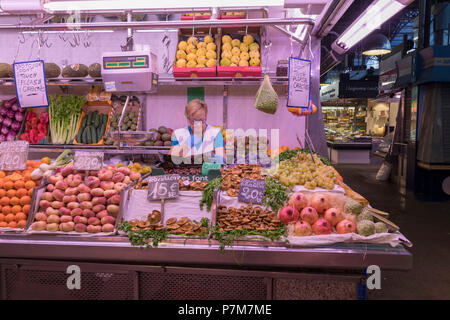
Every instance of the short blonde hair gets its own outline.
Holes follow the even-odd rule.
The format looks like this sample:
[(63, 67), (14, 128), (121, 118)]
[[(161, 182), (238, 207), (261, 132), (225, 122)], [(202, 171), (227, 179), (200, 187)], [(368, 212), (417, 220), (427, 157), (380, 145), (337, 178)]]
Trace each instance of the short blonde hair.
[(192, 100), (186, 105), (185, 110), (185, 114), (187, 118), (190, 118), (195, 114), (200, 111), (203, 111), (206, 118), (208, 110), (206, 102), (203, 101), (199, 99), (195, 99), (193, 100)]

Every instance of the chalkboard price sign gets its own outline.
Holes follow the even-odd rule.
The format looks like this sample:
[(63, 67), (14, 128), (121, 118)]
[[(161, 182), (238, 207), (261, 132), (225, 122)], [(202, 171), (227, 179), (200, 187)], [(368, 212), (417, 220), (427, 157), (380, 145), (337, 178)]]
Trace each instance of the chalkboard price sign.
[(179, 182), (180, 176), (176, 174), (166, 175), (152, 176), (148, 178), (148, 192), (147, 199), (150, 201), (165, 199), (174, 199), (178, 197), (179, 193)]
[(103, 165), (104, 152), (93, 152), (79, 151), (75, 151), (74, 162), (74, 170), (91, 170), (96, 171), (102, 169)]
[(311, 61), (297, 58), (290, 57), (289, 62), (289, 67), (288, 90), (288, 96), (287, 107), (301, 107), (305, 108), (309, 107), (310, 98), (311, 76)]
[(45, 107), (49, 106), (48, 99), (46, 81), (44, 67), (44, 61), (40, 60), (35, 61), (30, 61), (14, 63), (14, 77), (17, 96), (21, 108), (40, 107)]
[(266, 186), (265, 180), (245, 179), (245, 178), (241, 180), (240, 187), (238, 195), (238, 201), (241, 202), (256, 204), (262, 204), (264, 193)]
[(28, 154), (29, 148), (29, 143), (26, 141), (9, 141), (0, 143), (0, 170), (6, 171), (25, 170), (27, 165)]

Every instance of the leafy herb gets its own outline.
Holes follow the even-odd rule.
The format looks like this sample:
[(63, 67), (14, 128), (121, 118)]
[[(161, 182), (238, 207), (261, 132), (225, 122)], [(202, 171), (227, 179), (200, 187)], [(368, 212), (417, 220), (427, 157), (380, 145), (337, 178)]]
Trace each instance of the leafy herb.
[(268, 206), (274, 211), (278, 211), (278, 209), (285, 205), (285, 204), (289, 199), (290, 190), (286, 187), (282, 185), (279, 181), (269, 177), (265, 179), (266, 184), (266, 188), (264, 192), (263, 203)]
[(264, 231), (258, 230), (254, 230), (236, 229), (229, 231), (223, 232), (219, 231), (219, 228), (216, 224), (211, 231), (211, 235), (220, 243), (219, 251), (223, 254), (225, 246), (233, 246), (234, 241), (241, 239), (247, 236), (260, 236), (264, 238), (269, 241), (276, 241), (281, 239), (282, 236), (287, 237), (287, 229), (285, 224), (281, 224), (280, 228), (271, 231), (269, 230)]
[(130, 243), (134, 246), (138, 246), (148, 248), (154, 247), (154, 248), (158, 247), (158, 244), (163, 241), (166, 240), (169, 234), (169, 230), (165, 229), (161, 230), (137, 230), (133, 231), (132, 228), (133, 228), (126, 220), (119, 225), (118, 229), (123, 231), (127, 233)]
[[(202, 223), (202, 227), (206, 227), (208, 229), (198, 234), (192, 235), (182, 235), (187, 238), (185, 239), (184, 244), (186, 244), (187, 240), (191, 238), (204, 238), (208, 236), (210, 232), (209, 223), (209, 219), (207, 218), (202, 218), (200, 222)], [(194, 223), (197, 223), (197, 221), (193, 220)]]
[(207, 211), (210, 211), (213, 201), (214, 192), (215, 188), (221, 185), (223, 179), (221, 178), (217, 178), (208, 182), (205, 188), (202, 193), (202, 198), (200, 201), (200, 208), (202, 211), (205, 204), (207, 205)]

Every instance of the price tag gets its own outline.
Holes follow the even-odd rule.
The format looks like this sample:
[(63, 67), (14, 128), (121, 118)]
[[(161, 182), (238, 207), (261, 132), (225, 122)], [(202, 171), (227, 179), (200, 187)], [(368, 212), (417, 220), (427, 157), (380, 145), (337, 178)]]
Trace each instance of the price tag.
[(262, 204), (264, 193), (266, 186), (265, 180), (245, 179), (245, 178), (241, 180), (240, 187), (238, 195), (238, 201), (241, 202), (256, 204)]
[(75, 151), (74, 161), (74, 165), (73, 169), (76, 170), (91, 170), (96, 171), (102, 169), (103, 165), (104, 152), (100, 152), (79, 151)]
[(46, 82), (44, 67), (44, 60), (38, 60), (36, 61), (19, 62), (13, 64), (14, 72), (14, 77), (17, 96), (20, 107), (24, 108), (41, 107), (49, 107)]
[(6, 171), (25, 170), (27, 165), (28, 154), (29, 148), (29, 143), (26, 141), (9, 141), (0, 143), (0, 170)]
[(180, 176), (176, 174), (170, 175), (150, 176), (147, 181), (148, 181), (148, 192), (147, 199), (150, 201), (165, 199), (174, 199), (178, 197), (179, 193), (179, 182)]
[(310, 101), (311, 75), (311, 61), (297, 58), (289, 57), (289, 67), (288, 90), (288, 94), (287, 107), (300, 107), (305, 108), (309, 107)]
[(204, 162), (202, 165), (202, 175), (208, 175), (208, 172), (211, 170), (220, 170), (221, 166), (221, 164), (215, 163)]

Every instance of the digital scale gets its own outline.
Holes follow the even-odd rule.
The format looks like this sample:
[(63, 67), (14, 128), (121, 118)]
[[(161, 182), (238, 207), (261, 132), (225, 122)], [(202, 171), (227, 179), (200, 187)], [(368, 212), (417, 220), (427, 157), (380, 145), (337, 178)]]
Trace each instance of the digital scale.
[(145, 51), (106, 52), (102, 56), (102, 76), (104, 83), (105, 90), (109, 92), (143, 92), (152, 93), (156, 92), (158, 81), (158, 69), (157, 56), (149, 50)]

